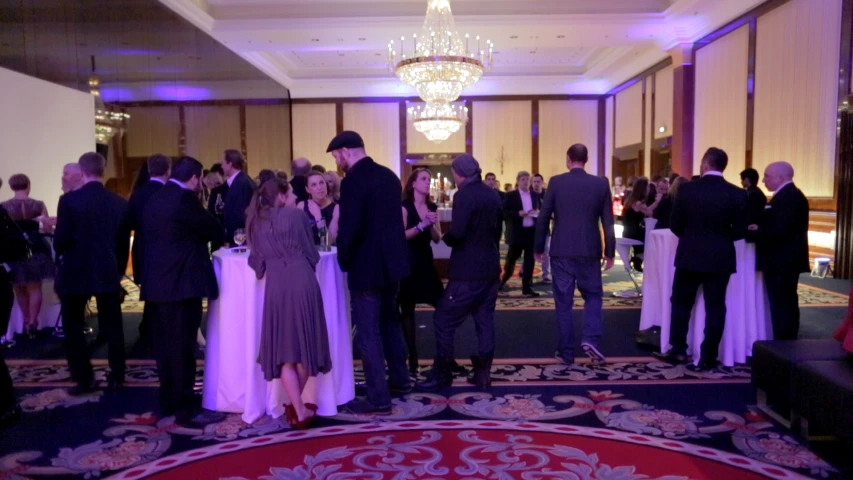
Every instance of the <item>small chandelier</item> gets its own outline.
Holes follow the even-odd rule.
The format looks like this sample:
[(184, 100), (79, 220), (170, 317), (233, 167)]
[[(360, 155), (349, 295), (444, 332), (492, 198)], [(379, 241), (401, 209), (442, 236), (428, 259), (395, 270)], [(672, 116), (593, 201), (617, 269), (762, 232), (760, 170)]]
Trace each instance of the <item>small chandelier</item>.
[(457, 132), (467, 123), (468, 115), (468, 108), (461, 102), (455, 104), (445, 103), (428, 103), (421, 105), (408, 107), (408, 117), (417, 131), (424, 134), (426, 138), (435, 143), (440, 143), (446, 140), (453, 134)]
[(388, 45), (388, 65), (401, 80), (416, 89), (420, 98), (427, 102), (447, 104), (458, 99), (464, 89), (469, 87), (478, 81), (484, 72), (491, 68), (492, 63), (493, 43), (487, 39), (483, 45), (478, 35), (473, 41), (466, 33), (464, 40), (456, 31), (449, 0), (429, 0), (426, 15), (420, 36), (413, 35), (413, 48), (410, 56), (405, 53), (405, 37), (401, 37), (398, 53), (393, 39)]
[(112, 137), (125, 129), (127, 120), (129, 120), (130, 115), (122, 112), (114, 107), (104, 103), (99, 90), (100, 81), (98, 77), (93, 75), (88, 80), (90, 92), (95, 98), (95, 138), (97, 144), (108, 144)]

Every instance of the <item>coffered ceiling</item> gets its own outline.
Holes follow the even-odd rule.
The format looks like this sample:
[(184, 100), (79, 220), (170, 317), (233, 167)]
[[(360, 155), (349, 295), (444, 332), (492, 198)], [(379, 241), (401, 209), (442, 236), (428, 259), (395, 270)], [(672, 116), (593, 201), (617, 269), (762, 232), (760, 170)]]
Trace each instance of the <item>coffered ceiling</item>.
[[(494, 68), (466, 93), (476, 95), (539, 94), (602, 94), (668, 56), (666, 51), (683, 43), (691, 43), (761, 3), (765, 0), (455, 0), (451, 2), (458, 31), (495, 42)], [(289, 89), (293, 97), (410, 96), (415, 92), (398, 81), (388, 69), (385, 53), (390, 39), (410, 38), (421, 29), (428, 0), (159, 0), (161, 2)]]

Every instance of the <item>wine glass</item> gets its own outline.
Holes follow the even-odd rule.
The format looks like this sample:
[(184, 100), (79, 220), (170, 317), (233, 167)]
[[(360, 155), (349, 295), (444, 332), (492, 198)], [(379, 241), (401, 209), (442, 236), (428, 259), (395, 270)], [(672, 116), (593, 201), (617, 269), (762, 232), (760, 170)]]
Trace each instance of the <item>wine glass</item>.
[(240, 247), (245, 243), (246, 239), (246, 232), (244, 228), (236, 229), (233, 238), (235, 244), (239, 247), (235, 250), (239, 252), (242, 251), (246, 251)]

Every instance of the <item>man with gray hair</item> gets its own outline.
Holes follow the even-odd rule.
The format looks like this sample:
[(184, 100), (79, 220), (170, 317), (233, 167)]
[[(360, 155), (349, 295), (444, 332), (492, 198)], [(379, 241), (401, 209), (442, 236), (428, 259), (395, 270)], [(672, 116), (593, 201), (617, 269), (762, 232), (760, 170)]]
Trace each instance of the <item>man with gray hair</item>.
[(307, 176), (310, 172), (313, 166), (307, 158), (298, 158), (292, 161), (292, 178), (290, 183), (298, 202), (304, 202), (308, 200), (309, 196), (307, 189)]
[(764, 212), (763, 218), (759, 225), (750, 225), (749, 230), (758, 232), (757, 258), (758, 270), (762, 271), (769, 300), (774, 339), (779, 340), (796, 340), (798, 335), (800, 316), (797, 287), (800, 273), (809, 272), (808, 241), (809, 207), (808, 200), (801, 190), (793, 183), (794, 169), (788, 162), (775, 162), (765, 167), (764, 182), (767, 188), (774, 193)]
[(478, 163), (472, 155), (462, 154), (453, 161), (452, 170), (454, 181), (458, 188), (454, 201), (451, 229), (443, 238), (444, 242), (452, 248), (448, 276), (449, 282), (436, 308), (434, 319), (436, 344), (436, 355), (433, 366), (425, 381), (418, 385), (419, 390), (428, 391), (449, 387), (453, 382), (454, 350), (454, 339), (455, 331), (469, 315), (473, 316), (478, 338), (478, 355), (471, 357), (474, 370), (468, 381), (480, 388), (488, 388), (490, 384), (490, 371), (495, 347), (494, 314), (499, 285), (500, 263), (499, 253), (500, 227), (502, 220), (502, 208), (500, 198), (496, 191), (481, 180), (481, 171)]
[(68, 163), (63, 167), (62, 188), (63, 193), (67, 193), (75, 190), (83, 185), (83, 177), (78, 163)]

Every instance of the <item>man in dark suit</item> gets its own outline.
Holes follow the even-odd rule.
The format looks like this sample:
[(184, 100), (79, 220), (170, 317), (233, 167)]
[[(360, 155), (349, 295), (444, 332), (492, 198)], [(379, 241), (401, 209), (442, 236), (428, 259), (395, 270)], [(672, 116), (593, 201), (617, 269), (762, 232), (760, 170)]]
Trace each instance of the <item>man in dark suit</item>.
[[(740, 172), (741, 183), (743, 187), (747, 192), (748, 210), (748, 225), (758, 225), (761, 221), (764, 215), (764, 210), (767, 203), (767, 199), (765, 195), (758, 186), (759, 174), (755, 169), (750, 168)], [(757, 241), (753, 232), (748, 232), (747, 237), (747, 241), (753, 242)]]
[(304, 202), (309, 199), (309, 195), (307, 191), (307, 175), (311, 172), (312, 168), (311, 162), (304, 158), (297, 158), (292, 163), (292, 174), (293, 176), (290, 182), (292, 188), (295, 196), (297, 197), (297, 202)]
[(54, 247), (58, 260), (56, 291), (60, 298), (65, 336), (64, 340), (71, 377), (78, 384), (68, 392), (73, 395), (85, 394), (95, 390), (95, 385), (89, 351), (84, 334), (85, 308), (91, 296), (96, 296), (99, 326), (108, 331), (100, 333), (108, 339), (109, 365), (108, 387), (114, 391), (123, 387), (125, 371), (125, 350), (121, 306), (121, 279), (126, 270), (129, 250), (130, 223), (127, 201), (106, 190), (102, 182), (106, 161), (99, 153), (91, 152), (81, 156), (78, 162), (85, 182), (80, 188), (60, 196), (54, 240)]
[(201, 184), (202, 164), (192, 157), (183, 157), (174, 164), (169, 182), (150, 199), (143, 213), (142, 226), (146, 233), (146, 257), (140, 297), (152, 308), (155, 355), (160, 383), (161, 410), (164, 415), (176, 415), (176, 422), (185, 425), (191, 422), (195, 408), (193, 390), (195, 375), (196, 333), (202, 321), (202, 298), (215, 299), (218, 295), (218, 288), (207, 246), (208, 242), (221, 241), (222, 233), (219, 223), (202, 205), (197, 196)]
[(768, 293), (774, 336), (775, 340), (796, 340), (798, 335), (800, 316), (797, 287), (800, 273), (809, 272), (808, 241), (809, 207), (808, 200), (793, 182), (794, 171), (792, 166), (785, 162), (778, 162), (767, 165), (763, 180), (768, 189), (775, 192), (764, 213), (763, 218), (759, 225), (751, 224), (750, 230), (758, 233), (758, 269), (763, 272), (765, 285)]
[[(550, 254), (549, 256), (551, 237), (550, 228), (547, 236), (543, 260), (540, 262), (542, 273), (542, 282), (546, 284), (552, 283), (552, 280), (550, 264)], [(546, 192), (544, 178), (541, 174), (537, 173), (533, 175), (531, 182), (531, 190), (535, 192), (539, 195), (540, 199), (544, 199)]]
[(728, 163), (727, 155), (723, 150), (712, 147), (704, 155), (700, 168), (702, 176), (698, 179), (682, 185), (674, 201), (670, 229), (679, 239), (675, 260), (675, 276), (673, 282), (670, 343), (673, 347), (667, 354), (658, 356), (671, 363), (686, 363), (687, 337), (690, 318), (699, 286), (703, 287), (706, 312), (705, 327), (699, 366), (703, 371), (716, 367), (720, 340), (723, 335), (726, 317), (726, 294), (730, 276), (736, 272), (736, 254), (734, 242), (745, 238), (747, 231), (747, 199), (746, 192), (725, 180), (722, 175)]
[[(222, 226), (224, 233), (224, 207), (229, 187), (228, 182), (223, 182), (222, 184), (210, 190), (210, 194), (208, 200), (207, 209), (219, 222)], [(221, 163), (217, 163), (211, 167), (211, 172), (220, 174), (225, 178), (223, 169)], [(222, 247), (221, 243), (211, 243), (211, 251), (215, 251)]]
[[(6, 334), (14, 299), (11, 275), (7, 269), (7, 264), (18, 259), (14, 257), (11, 239), (19, 234), (4, 208), (0, 205), (0, 333)], [(5, 348), (0, 347), (0, 430), (10, 426), (18, 421), (21, 415), (21, 409), (17, 404), (11, 377), (1, 351)], [(0, 180), (0, 186), (2, 186), (2, 180)]]
[(232, 244), (235, 231), (245, 227), (246, 210), (248, 207), (256, 188), (254, 181), (244, 172), (245, 166), (245, 160), (241, 152), (237, 150), (230, 149), (225, 151), (221, 164), (227, 180), (228, 190), (224, 206), (225, 244)]
[[(502, 204), (505, 201), (506, 193), (500, 190), (500, 186), (495, 174), (490, 172), (485, 175), (483, 180), (485, 184), (497, 192)], [(499, 238), (503, 237), (504, 228), (504, 224), (505, 220), (502, 219), (500, 225)]]
[[(144, 260), (145, 233), (142, 227), (142, 215), (145, 207), (152, 196), (162, 188), (169, 179), (171, 168), (171, 158), (162, 154), (155, 154), (148, 158), (147, 164), (150, 180), (144, 184), (131, 194), (129, 201), (129, 208), (130, 226), (134, 233), (134, 240), (132, 246), (132, 263), (134, 282), (140, 286), (145, 264)], [(148, 345), (150, 341), (151, 316), (150, 309), (146, 303), (143, 312), (142, 320), (139, 326), (140, 338), (144, 345)]]
[(509, 248), (504, 268), (501, 287), (503, 287), (514, 274), (516, 262), (523, 253), (524, 258), (521, 274), (523, 295), (527, 297), (536, 297), (540, 295), (532, 289), (532, 277), (534, 265), (534, 255), (533, 248), (535, 233), (536, 218), (541, 204), (541, 198), (538, 193), (530, 189), (530, 176), (529, 172), (521, 171), (517, 177), (517, 189), (506, 194), (503, 206), (504, 215), (508, 222), (507, 235), (507, 241)]
[[(599, 349), (603, 328), (602, 312), (603, 298), (603, 286), (601, 270), (602, 253), (606, 262), (605, 270), (612, 268), (614, 262), (615, 238), (611, 191), (607, 180), (587, 173), (584, 169), (588, 159), (588, 150), (583, 144), (575, 144), (567, 150), (567, 165), (569, 172), (551, 178), (536, 226), (535, 243), (535, 254), (541, 262), (544, 258), (545, 245), (552, 218), (554, 223), (550, 252), (559, 340), (555, 357), (568, 365), (574, 364), (574, 329), (572, 312), (575, 287), (579, 289), (585, 301), (582, 346), (584, 353), (596, 363), (604, 363), (605, 359)], [(603, 229), (605, 242), (603, 248), (599, 229)]]
[(478, 340), (478, 355), (471, 357), (474, 370), (469, 380), (480, 388), (488, 388), (490, 384), (489, 374), (494, 354), (495, 341), (494, 314), (499, 284), (497, 277), (500, 272), (499, 242), (502, 219), (502, 207), (499, 197), (494, 190), (481, 181), (479, 164), (471, 155), (465, 154), (456, 158), (452, 164), (454, 182), (460, 190), (455, 194), (451, 230), (443, 238), (446, 244), (452, 248), (448, 275), (449, 283), (435, 310), (436, 355), (433, 366), (425, 381), (417, 386), (419, 390), (429, 391), (449, 387), (453, 380), (454, 352), (454, 332), (470, 314), (474, 318)]
[[(341, 269), (348, 274), (348, 284), (351, 295), (352, 318), (356, 331), (355, 344), (361, 354), (367, 390), (367, 399), (355, 399), (347, 408), (353, 413), (391, 414), (390, 390), (404, 393), (412, 390), (406, 364), (407, 354), (397, 307), (398, 284), (410, 271), (404, 227), (400, 213), (401, 184), (399, 178), (389, 169), (378, 164), (365, 153), (363, 140), (356, 132), (344, 131), (334, 138), (328, 147), (336, 162), (347, 173), (341, 185), (340, 222), (337, 240), (338, 258)], [(389, 379), (386, 383), (386, 360), (388, 365)]]

